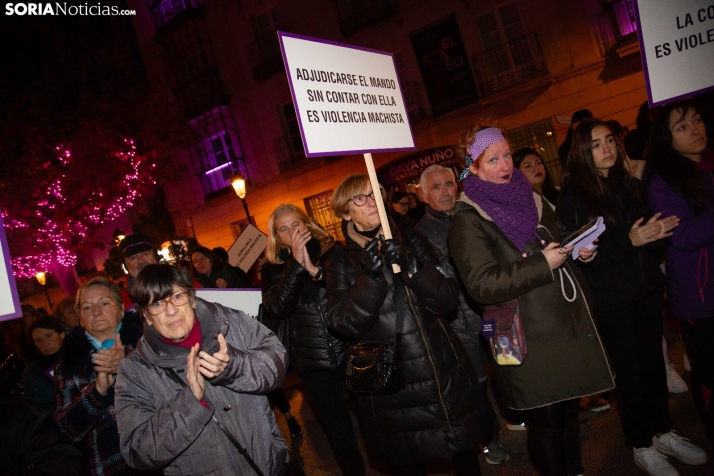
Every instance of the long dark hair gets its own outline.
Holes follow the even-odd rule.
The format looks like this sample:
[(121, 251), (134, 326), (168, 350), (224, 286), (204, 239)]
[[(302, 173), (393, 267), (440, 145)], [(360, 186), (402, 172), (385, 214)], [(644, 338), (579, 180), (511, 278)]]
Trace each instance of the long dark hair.
[(541, 155), (534, 149), (527, 147), (520, 149), (513, 153), (512, 157), (514, 166), (519, 169), (521, 164), (527, 155), (536, 155), (543, 164), (545, 172), (545, 177), (542, 186), (543, 196), (551, 203), (555, 205), (557, 203), (559, 192), (554, 185), (547, 166)]
[(694, 102), (690, 100), (684, 100), (669, 104), (661, 108), (653, 121), (649, 140), (650, 144), (643, 176), (643, 181), (646, 187), (653, 174), (657, 174), (679, 195), (684, 199), (697, 215), (706, 210), (707, 201), (712, 198), (705, 181), (694, 162), (675, 150), (672, 144), (673, 138), (669, 124), (671, 115), (676, 114), (683, 118), (690, 109), (699, 112)]
[(608, 225), (614, 225), (615, 218), (613, 212), (615, 201), (621, 201), (625, 207), (629, 205), (616, 195), (616, 190), (622, 187), (632, 190), (632, 195), (641, 201), (641, 197), (636, 180), (631, 177), (625, 165), (625, 151), (621, 140), (613, 134), (617, 151), (617, 157), (614, 165), (609, 169), (607, 182), (615, 186), (610, 187), (602, 180), (594, 162), (592, 150), (592, 130), (600, 125), (610, 129), (607, 123), (598, 119), (592, 119), (581, 123), (574, 133), (569, 156), (563, 175), (563, 182), (561, 195), (567, 190), (576, 190), (581, 197), (589, 213), (589, 220), (602, 215)]

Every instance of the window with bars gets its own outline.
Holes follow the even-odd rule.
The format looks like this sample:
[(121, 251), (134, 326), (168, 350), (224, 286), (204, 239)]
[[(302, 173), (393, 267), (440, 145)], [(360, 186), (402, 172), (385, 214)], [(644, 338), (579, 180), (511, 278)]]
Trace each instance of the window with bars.
[(156, 38), (159, 48), (160, 57), (165, 69), (168, 84), (171, 91), (176, 98), (179, 111), (186, 118), (194, 117), (219, 104), (226, 103), (218, 71), (218, 67), (207, 26), (201, 18), (189, 18), (172, 28), (162, 31)]
[(558, 156), (556, 139), (550, 119), (539, 121), (509, 131), (508, 136), (513, 152), (521, 148), (528, 147), (532, 148), (540, 153), (553, 181), (556, 185), (561, 183), (562, 165)]
[(303, 199), (308, 216), (314, 220), (329, 234), (338, 241), (344, 241), (344, 237), (341, 228), (341, 219), (334, 214), (330, 207), (330, 201), (333, 194), (333, 190), (329, 190)]
[(201, 140), (189, 150), (195, 173), (201, 180), (206, 198), (209, 199), (222, 194), (232, 186), (230, 180), (233, 175), (240, 173), (248, 180), (249, 178), (231, 112), (227, 106), (221, 106), (191, 121), (190, 125), (196, 130)]

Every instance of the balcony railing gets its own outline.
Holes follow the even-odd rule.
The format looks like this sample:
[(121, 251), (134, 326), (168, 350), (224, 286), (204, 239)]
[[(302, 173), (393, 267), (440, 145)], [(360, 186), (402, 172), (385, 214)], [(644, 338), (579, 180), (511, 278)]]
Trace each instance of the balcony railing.
[(254, 43), (250, 44), (247, 48), (253, 76), (256, 81), (261, 81), (283, 70), (284, 66), (276, 31), (260, 38)]
[(392, 15), (393, 11), (389, 0), (334, 0), (334, 4), (336, 8), (339, 19), (339, 26), (340, 32), (343, 36), (347, 37), (362, 30), (375, 23)]
[(500, 45), (473, 56), (472, 61), (475, 67), (480, 92), (482, 96), (533, 78), (547, 74), (547, 69), (538, 40), (537, 34), (533, 32)]
[(272, 140), (273, 148), (278, 161), (279, 169), (281, 173), (301, 163), (306, 159), (304, 151), (296, 152), (290, 147), (289, 142), (291, 139), (289, 135), (284, 135)]
[(414, 123), (426, 118), (426, 114), (419, 92), (417, 82), (410, 81), (403, 84), (402, 89), (406, 109), (409, 116), (410, 122)]

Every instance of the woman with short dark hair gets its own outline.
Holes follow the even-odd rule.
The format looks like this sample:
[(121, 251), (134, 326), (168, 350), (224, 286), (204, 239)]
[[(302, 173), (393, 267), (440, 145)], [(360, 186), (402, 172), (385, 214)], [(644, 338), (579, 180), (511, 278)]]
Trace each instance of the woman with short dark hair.
[(55, 369), (60, 348), (65, 336), (65, 328), (63, 322), (52, 315), (39, 318), (33, 322), (28, 331), (32, 341), (39, 351), (38, 359), (26, 369), (24, 376), (24, 395), (32, 402), (41, 406), (50, 412), (54, 411), (55, 405), (54, 379)]
[[(144, 331), (139, 348), (121, 363), (117, 377), (116, 408), (123, 457), (131, 467), (142, 470), (161, 470), (166, 474), (252, 474), (253, 470), (248, 458), (267, 476), (279, 475), (286, 461), (287, 447), (275, 422), (275, 417), (264, 394), (280, 386), (284, 378), (287, 362), (286, 352), (274, 334), (244, 313), (196, 298), (192, 279), (185, 271), (173, 266), (153, 264), (142, 269), (133, 288), (139, 310), (145, 319)], [(238, 446), (246, 449), (247, 458), (239, 452)]]
[(213, 251), (206, 247), (200, 246), (193, 250), (191, 254), (191, 273), (202, 288), (243, 288), (244, 284), (237, 274), (222, 264)]

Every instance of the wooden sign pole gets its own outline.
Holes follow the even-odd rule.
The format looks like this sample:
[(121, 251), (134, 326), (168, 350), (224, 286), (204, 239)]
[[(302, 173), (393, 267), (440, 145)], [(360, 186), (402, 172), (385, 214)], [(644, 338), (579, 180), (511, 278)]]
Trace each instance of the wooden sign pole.
[[(364, 153), (364, 158), (375, 199), (382, 228), (385, 239), (392, 239), (392, 235), (387, 214), (382, 196), (371, 153)], [(392, 268), (394, 273), (399, 273), (402, 269), (397, 265), (393, 263)]]

